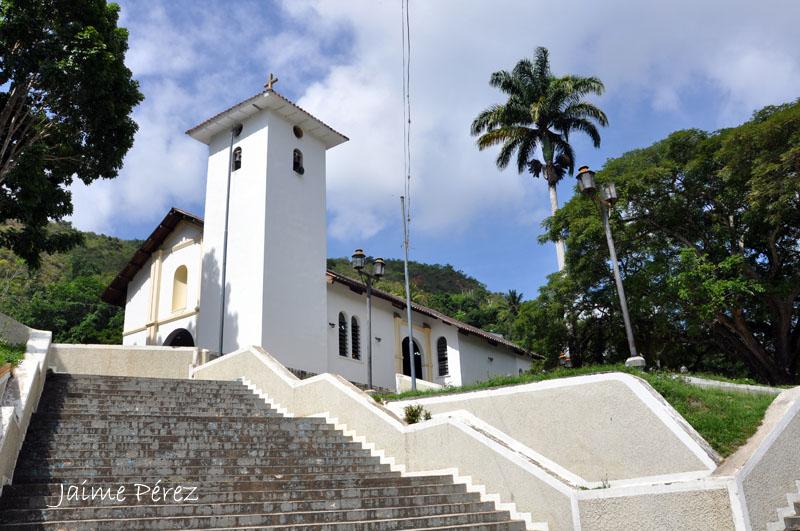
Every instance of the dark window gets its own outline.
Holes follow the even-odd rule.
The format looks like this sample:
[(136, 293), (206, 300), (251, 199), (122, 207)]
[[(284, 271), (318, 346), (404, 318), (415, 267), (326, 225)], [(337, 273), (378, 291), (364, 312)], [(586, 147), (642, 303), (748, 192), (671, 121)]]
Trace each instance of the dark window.
[(235, 171), (241, 168), (242, 162), (242, 150), (239, 146), (233, 150), (232, 159), (232, 170)]
[(440, 337), (437, 342), (437, 356), (439, 371), (439, 376), (445, 376), (449, 374), (448, 367), (448, 360), (447, 353), (448, 349), (447, 345), (447, 341), (445, 337)]
[(293, 127), (293, 133), (295, 137), (299, 139), (303, 137), (303, 129), (296, 125), (294, 126)]
[(302, 152), (298, 149), (294, 149), (293, 156), (293, 170), (302, 176), (304, 173), (303, 160), (303, 156)]
[[(413, 342), (413, 360), (415, 371), (415, 376), (420, 379), (424, 379), (422, 364), (421, 348), (415, 339)], [(402, 342), (403, 368), (403, 374), (411, 377), (411, 357), (409, 354), (409, 338), (405, 337)]]
[(343, 312), (339, 312), (339, 355), (344, 357), (348, 356), (347, 340), (348, 332), (347, 328), (348, 328), (346, 316)]
[(360, 345), (360, 326), (358, 320), (356, 316), (351, 316), (351, 350), (352, 358), (358, 360), (361, 358)]

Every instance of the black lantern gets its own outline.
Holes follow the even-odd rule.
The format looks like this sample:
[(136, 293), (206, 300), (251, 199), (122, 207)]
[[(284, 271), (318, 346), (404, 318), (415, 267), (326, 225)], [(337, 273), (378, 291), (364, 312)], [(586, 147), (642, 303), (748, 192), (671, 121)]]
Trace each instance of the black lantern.
[(578, 181), (579, 187), (582, 192), (588, 195), (592, 195), (595, 191), (595, 183), (594, 178), (595, 172), (591, 171), (588, 166), (583, 166), (579, 168), (578, 174), (576, 177)]
[(366, 257), (362, 249), (356, 249), (352, 257), (352, 267), (359, 272), (364, 268), (365, 262)]
[(603, 198), (608, 205), (613, 205), (618, 199), (618, 195), (614, 184), (615, 183), (611, 182), (603, 185)]
[(383, 276), (385, 268), (385, 261), (381, 258), (377, 258), (374, 262), (374, 270), (373, 275), (375, 278), (379, 278)]

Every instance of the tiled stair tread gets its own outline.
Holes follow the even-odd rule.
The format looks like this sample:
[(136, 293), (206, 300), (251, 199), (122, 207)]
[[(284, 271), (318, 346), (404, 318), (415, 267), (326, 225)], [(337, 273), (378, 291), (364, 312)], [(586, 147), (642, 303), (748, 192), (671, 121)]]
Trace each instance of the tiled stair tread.
[[(13, 484), (5, 487), (0, 502), (0, 527), (130, 529), (249, 528), (272, 529), (451, 529), (522, 530), (525, 525), (509, 516), (445, 475), (403, 477), (319, 418), (285, 418), (237, 382), (226, 382), (86, 376), (48, 375), (37, 413), (33, 417), (19, 459)], [(93, 487), (127, 486), (128, 501), (65, 501), (66, 506), (51, 509), (60, 496), (61, 484), (80, 485), (84, 480)], [(155, 484), (159, 479), (163, 488), (179, 484), (197, 486), (197, 502), (135, 501), (133, 483)]]

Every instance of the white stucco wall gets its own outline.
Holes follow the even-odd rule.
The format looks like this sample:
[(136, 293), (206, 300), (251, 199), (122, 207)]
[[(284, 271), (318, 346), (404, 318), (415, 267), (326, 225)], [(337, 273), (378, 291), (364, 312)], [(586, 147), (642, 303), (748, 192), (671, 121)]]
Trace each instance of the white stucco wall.
[[(354, 292), (344, 285), (335, 282), (327, 287), (327, 371), (341, 375), (350, 381), (363, 383), (367, 381), (366, 363), (367, 355), (367, 317), (366, 294)], [(443, 385), (460, 385), (459, 336), (457, 328), (427, 316), (413, 312), (414, 336), (423, 353), (423, 373), (419, 378)], [(373, 384), (386, 389), (396, 389), (395, 374), (402, 373), (402, 340), (408, 334), (404, 311), (393, 306), (389, 301), (373, 297)], [(346, 314), (348, 325), (348, 353), (352, 353), (350, 319), (354, 314), (358, 317), (361, 327), (362, 361), (354, 361), (350, 355), (346, 358), (339, 355), (338, 315), (341, 310)], [(440, 377), (436, 349), (438, 337), (446, 337), (448, 345), (449, 375)]]
[[(351, 291), (348, 287), (338, 284), (332, 284), (327, 287), (327, 318), (326, 322), (327, 348), (327, 372), (339, 374), (350, 382), (367, 383), (367, 316), (366, 297)], [(373, 385), (387, 389), (394, 389), (395, 362), (394, 357), (395, 342), (394, 319), (391, 304), (374, 299), (372, 331), (373, 341)], [(358, 317), (361, 327), (361, 361), (352, 360), (350, 319), (354, 314)], [(341, 310), (345, 313), (348, 323), (348, 357), (339, 356), (338, 315)], [(328, 324), (333, 323), (333, 328)]]
[(769, 523), (783, 521), (778, 516), (778, 510), (787, 507), (787, 494), (797, 495), (800, 478), (800, 386), (782, 392), (769, 408), (758, 431), (730, 460), (736, 462), (745, 454), (750, 454), (737, 476), (740, 487), (741, 494), (746, 506), (746, 518), (749, 529), (760, 531), (766, 529)]
[[(150, 298), (151, 285), (150, 280), (152, 257), (136, 274), (132, 280), (128, 283), (124, 318), (123, 333), (144, 327), (149, 320)], [(133, 337), (123, 336), (123, 342), (130, 341), (136, 341)], [(143, 337), (146, 338), (146, 332)]]
[[(159, 325), (156, 334), (155, 344), (162, 345), (169, 333), (178, 328), (186, 328), (196, 340), (197, 324), (197, 316), (183, 316), (197, 310), (200, 296), (202, 233), (201, 227), (187, 222), (181, 222), (160, 246), (161, 258), (159, 289), (155, 292), (151, 289), (153, 264), (158, 259), (155, 252), (136, 274), (128, 286), (127, 290), (123, 334), (123, 345), (146, 345), (148, 341), (148, 331), (141, 329), (151, 322), (150, 315), (152, 297), (156, 295), (156, 321), (166, 321)], [(182, 265), (187, 267), (186, 302), (183, 308), (172, 309), (172, 300), (174, 284), (174, 276), (177, 268)]]
[[(317, 373), (326, 370), (326, 283), (325, 276), (327, 252), (326, 215), (325, 146), (307, 130), (299, 140), (293, 133), (292, 124), (274, 112), (269, 114), (269, 125), (266, 164), (266, 187), (265, 206), (267, 215), (264, 231), (265, 253), (262, 274), (263, 321), (259, 344), (276, 356), (282, 363)], [(293, 149), (299, 149), (303, 155), (304, 174), (293, 171)], [(246, 288), (258, 291), (258, 285)], [(241, 282), (244, 277), (233, 277)]]
[(200, 361), (199, 354), (194, 347), (131, 346), (104, 345), (51, 344), (48, 367), (56, 372), (74, 374), (106, 375), (113, 376), (167, 378), (181, 379), (188, 377), (193, 364)]
[(706, 476), (717, 466), (712, 457), (698, 441), (696, 433), (679, 422), (680, 416), (664, 400), (659, 400), (645, 381), (626, 374), (610, 374), (568, 378), (488, 390), (388, 403), (388, 407), (399, 416), (408, 404), (421, 404), (435, 415), (461, 411), (467, 411), (556, 465), (564, 469), (564, 477), (577, 482), (603, 482), (690, 472)]
[[(267, 179), (268, 112), (255, 114), (244, 122), (240, 136), (234, 139), (234, 148), (242, 147), (242, 167), (231, 173), (226, 278), (228, 292), (224, 320), (224, 352), (231, 352), (241, 345), (257, 345), (261, 343), (262, 331), (264, 253)], [(198, 346), (214, 351), (219, 351), (221, 281), (230, 138), (230, 132), (226, 131), (217, 135), (209, 145), (204, 224), (203, 257), (202, 261), (203, 275), (201, 290)]]
[[(166, 239), (161, 247), (164, 253), (162, 260), (161, 273), (161, 286), (159, 292), (158, 319), (163, 320), (184, 312), (194, 310), (198, 307), (200, 294), (202, 229), (196, 225), (182, 221)], [(186, 305), (173, 311), (172, 306), (175, 271), (181, 266), (187, 266)]]
[(490, 344), (483, 338), (461, 334), (459, 334), (459, 346), (462, 384), (468, 384), (487, 379), (499, 375), (516, 375), (529, 369), (531, 361), (528, 356), (520, 356), (500, 345), (495, 346)]

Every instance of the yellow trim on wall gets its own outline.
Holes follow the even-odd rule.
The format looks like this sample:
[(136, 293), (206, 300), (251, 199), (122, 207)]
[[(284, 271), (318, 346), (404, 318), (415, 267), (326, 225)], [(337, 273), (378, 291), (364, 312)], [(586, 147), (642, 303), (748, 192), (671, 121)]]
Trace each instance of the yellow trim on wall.
[[(422, 361), (423, 375), (416, 375), (421, 379), (429, 381), (433, 373), (430, 347), (431, 327), (426, 322), (421, 325), (413, 324), (414, 336), (422, 350)], [(408, 323), (398, 314), (394, 312), (395, 344), (395, 372), (401, 375), (403, 370), (402, 359), (402, 341), (406, 336)]]
[(177, 320), (195, 315), (199, 313), (197, 308), (185, 311), (171, 315), (165, 319), (150, 321), (144, 326), (126, 331), (124, 331), (122, 335), (124, 336), (140, 332), (150, 328), (157, 330), (160, 325), (163, 325), (171, 322)]
[(148, 332), (147, 344), (154, 345), (157, 340), (158, 324), (157, 320), (158, 316), (159, 300), (160, 294), (161, 274), (164, 251), (160, 249), (153, 254), (155, 256), (151, 270), (151, 278), (153, 281), (151, 288), (150, 313)]

